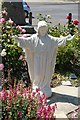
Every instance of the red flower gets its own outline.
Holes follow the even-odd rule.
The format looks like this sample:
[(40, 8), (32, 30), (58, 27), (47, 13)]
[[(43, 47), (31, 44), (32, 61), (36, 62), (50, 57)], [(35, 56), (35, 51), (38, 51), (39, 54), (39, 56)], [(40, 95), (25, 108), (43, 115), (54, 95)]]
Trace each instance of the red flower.
[(78, 25), (79, 21), (78, 20), (74, 20), (73, 23), (74, 25)]
[(22, 112), (20, 111), (18, 111), (18, 114), (21, 118), (22, 116)]
[(71, 19), (71, 16), (68, 15), (66, 18), (67, 19)]

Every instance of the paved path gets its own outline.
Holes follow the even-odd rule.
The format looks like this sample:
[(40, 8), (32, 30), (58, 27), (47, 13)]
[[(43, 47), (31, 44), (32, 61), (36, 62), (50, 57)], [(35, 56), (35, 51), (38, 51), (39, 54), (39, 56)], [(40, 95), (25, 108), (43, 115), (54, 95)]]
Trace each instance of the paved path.
[(26, 0), (26, 2), (41, 2), (41, 3), (45, 2), (49, 2), (60, 3), (65, 3), (63, 2), (68, 3), (72, 2), (70, 3), (75, 2), (80, 2), (80, 0), (38, 0), (40, 1), (36, 0)]
[(67, 119), (65, 120), (69, 120), (68, 119), (66, 115), (71, 112), (78, 108), (78, 105), (80, 105), (80, 93), (79, 95), (80, 91), (80, 87), (76, 87), (62, 86), (57, 86), (59, 87), (52, 88), (53, 96), (49, 99), (48, 100), (48, 104), (53, 105), (55, 102), (57, 105), (56, 114), (57, 120), (59, 118), (63, 118), (60, 120), (64, 120), (65, 117)]

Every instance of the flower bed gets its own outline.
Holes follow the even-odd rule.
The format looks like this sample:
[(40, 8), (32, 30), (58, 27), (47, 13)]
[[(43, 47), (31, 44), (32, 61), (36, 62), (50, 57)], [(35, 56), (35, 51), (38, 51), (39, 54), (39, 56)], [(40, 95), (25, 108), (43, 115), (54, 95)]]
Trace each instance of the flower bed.
[(0, 102), (2, 102), (2, 119), (5, 120), (23, 120), (21, 119), (26, 120), (33, 119), (38, 120), (44, 119), (42, 120), (48, 119), (46, 120), (52, 119), (54, 120), (55, 119), (54, 112), (55, 114), (56, 103), (54, 106), (46, 105), (47, 101), (46, 96), (44, 94), (40, 94), (40, 90), (39, 88), (35, 90), (31, 90), (33, 89), (30, 87), (27, 88), (23, 85), (25, 84), (20, 84), (16, 87), (14, 88), (13, 89), (11, 85), (9, 89), (10, 90), (5, 90), (4, 87), (0, 93)]

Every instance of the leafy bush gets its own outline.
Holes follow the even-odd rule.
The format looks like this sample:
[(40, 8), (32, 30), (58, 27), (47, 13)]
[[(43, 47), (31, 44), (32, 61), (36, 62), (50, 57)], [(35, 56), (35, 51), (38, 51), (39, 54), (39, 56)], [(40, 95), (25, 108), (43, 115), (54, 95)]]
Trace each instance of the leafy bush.
[(74, 40), (68, 41), (67, 40), (67, 45), (65, 46), (59, 47), (58, 51), (57, 60), (57, 64), (62, 64), (62, 65), (66, 63), (70, 63), (69, 62), (76, 65), (80, 65), (79, 58), (80, 54), (79, 50), (80, 52), (80, 42), (78, 37), (76, 36), (72, 39)]
[(79, 28), (75, 26), (74, 31), (75, 32), (75, 36), (71, 41), (67, 41), (66, 46), (62, 46), (58, 48), (57, 60), (57, 64), (56, 67), (57, 65), (56, 69), (58, 66), (58, 70), (59, 69), (65, 70), (63, 69), (68, 70), (70, 70), (75, 72), (79, 75), (80, 60), (80, 45), (79, 32), (80, 32)]

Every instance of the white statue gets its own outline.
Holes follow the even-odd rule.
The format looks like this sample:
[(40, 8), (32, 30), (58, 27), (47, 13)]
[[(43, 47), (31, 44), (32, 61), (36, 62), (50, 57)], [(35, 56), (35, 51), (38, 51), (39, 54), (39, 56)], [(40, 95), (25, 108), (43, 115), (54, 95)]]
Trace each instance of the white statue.
[(66, 45), (66, 40), (69, 40), (73, 38), (71, 35), (69, 35), (65, 37), (62, 38), (54, 37), (50, 35), (48, 35), (48, 26), (46, 22), (44, 21), (40, 21), (38, 24), (38, 31), (35, 35), (34, 33), (31, 37), (24, 38), (20, 37), (15, 37), (15, 40), (20, 44), (18, 45), (25, 49), (25, 56), (28, 64), (29, 72), (32, 83), (32, 85), (33, 89), (37, 88), (41, 88), (40, 89), (43, 94), (44, 92), (47, 97), (47, 98), (51, 96), (52, 94), (51, 88), (50, 85), (52, 75), (54, 72), (56, 62), (56, 58), (57, 50), (58, 46), (65, 45)]

